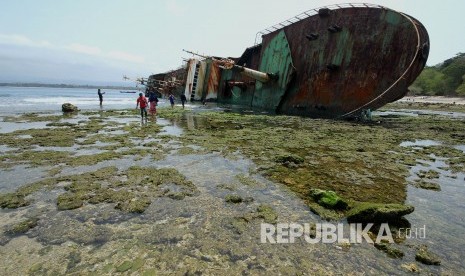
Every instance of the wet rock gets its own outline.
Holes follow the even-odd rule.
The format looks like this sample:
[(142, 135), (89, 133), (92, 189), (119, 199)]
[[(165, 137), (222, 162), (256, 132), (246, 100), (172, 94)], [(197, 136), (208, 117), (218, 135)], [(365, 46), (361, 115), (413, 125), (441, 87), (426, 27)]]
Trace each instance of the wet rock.
[(25, 197), (16, 193), (8, 193), (6, 194), (1, 194), (0, 197), (0, 207), (3, 208), (15, 209), (21, 207), (29, 205), (30, 203), (23, 198)]
[(29, 273), (32, 274), (37, 273), (43, 269), (43, 263), (37, 263), (33, 265), (29, 268)]
[(237, 195), (228, 195), (225, 197), (225, 201), (229, 203), (239, 203), (243, 202), (243, 198)]
[(227, 224), (228, 227), (232, 229), (235, 233), (240, 234), (242, 234), (246, 229), (249, 221), (247, 218), (243, 217), (236, 217), (228, 219)]
[(105, 189), (100, 189), (96, 190), (94, 194), (90, 195), (88, 202), (93, 204), (104, 203), (117, 203), (126, 201), (130, 200), (134, 198), (134, 194), (128, 191), (124, 190), (120, 190), (116, 191), (112, 189), (108, 188), (103, 188)]
[(375, 242), (374, 247), (386, 253), (389, 257), (394, 258), (401, 258), (405, 255), (404, 254), (401, 250), (394, 248), (386, 243), (376, 243)]
[(245, 197), (243, 200), (243, 202), (248, 204), (249, 203), (253, 202), (254, 200), (254, 198), (252, 197)]
[(268, 223), (273, 224), (277, 223), (277, 220), (278, 216), (274, 209), (270, 206), (265, 204), (262, 204), (257, 207), (258, 217), (264, 219), (265, 222)]
[(348, 204), (345, 200), (340, 197), (333, 191), (329, 191), (318, 189), (312, 189), (310, 192), (311, 197), (320, 205), (326, 208), (331, 209), (343, 210), (347, 209), (348, 205)]
[(118, 266), (116, 267), (116, 271), (119, 272), (123, 272), (127, 271), (132, 268), (133, 263), (130, 261), (127, 260), (125, 261)]
[(90, 245), (91, 244), (103, 244), (112, 238), (113, 234), (112, 230), (108, 227), (91, 223), (83, 223), (77, 220), (69, 218), (66, 214), (59, 212), (54, 217), (44, 221), (43, 226), (41, 222), (41, 228), (38, 227), (32, 231), (37, 235), (37, 240), (45, 245), (54, 244), (62, 244), (68, 241), (72, 241), (78, 244)]
[(418, 177), (422, 178), (432, 179), (439, 178), (439, 172), (433, 170), (425, 171), (423, 170), (419, 170), (421, 171), (417, 172)]
[(81, 198), (76, 194), (67, 192), (58, 196), (57, 200), (57, 204), (58, 210), (68, 210), (80, 208), (83, 204), (83, 202)]
[(301, 157), (296, 155), (288, 154), (290, 155), (283, 155), (275, 157), (275, 162), (283, 164), (285, 164), (287, 161), (289, 165), (291, 163), (297, 164), (301, 164), (304, 162), (304, 158)]
[(385, 204), (375, 203), (363, 202), (355, 205), (352, 209), (347, 212), (347, 218), (349, 222), (394, 222), (400, 220), (403, 216), (411, 213), (414, 211), (414, 207), (410, 205), (394, 204)]
[(249, 186), (260, 186), (260, 183), (256, 180), (249, 176), (247, 176), (243, 174), (238, 174), (240, 175), (236, 175), (236, 177), (242, 185), (243, 184)]
[(415, 263), (412, 263), (408, 264), (403, 264), (400, 266), (410, 272), (419, 272), (420, 270), (416, 264)]
[(31, 219), (27, 219), (17, 224), (16, 224), (9, 229), (6, 230), (6, 233), (12, 235), (23, 234), (30, 230), (31, 229), (37, 226), (38, 219), (36, 218), (29, 218)]
[(68, 272), (74, 268), (77, 267), (75, 266), (81, 262), (81, 253), (76, 251), (74, 251), (70, 253), (67, 259), (68, 261), (67, 268)]
[(190, 193), (184, 192), (169, 192), (165, 195), (168, 197), (175, 200), (182, 200), (187, 196), (191, 195)]
[(225, 183), (217, 185), (217, 188), (226, 189), (224, 190), (234, 191), (235, 189), (235, 187), (230, 184), (226, 184)]
[(441, 186), (437, 183), (429, 182), (422, 180), (418, 180), (412, 183), (412, 184), (414, 187), (428, 190), (440, 191), (441, 190)]
[(428, 251), (427, 247), (425, 246), (419, 248), (415, 256), (415, 260), (424, 264), (429, 265), (440, 265), (441, 263), (441, 261), (438, 256)]
[(119, 202), (115, 207), (115, 209), (118, 209), (125, 212), (134, 213), (143, 213), (151, 203), (150, 199), (144, 198), (135, 198), (129, 201)]
[(73, 112), (77, 112), (78, 110), (78, 108), (70, 103), (64, 103), (62, 106), (62, 112), (67, 113)]
[(131, 271), (136, 271), (140, 269), (145, 263), (145, 260), (140, 258), (136, 258), (133, 262), (131, 269)]
[(1, 235), (0, 233), (0, 246), (3, 246), (10, 242), (10, 241), (12, 238), (11, 236)]
[(142, 273), (142, 276), (154, 276), (158, 275), (157, 272), (157, 270), (153, 268), (146, 270)]

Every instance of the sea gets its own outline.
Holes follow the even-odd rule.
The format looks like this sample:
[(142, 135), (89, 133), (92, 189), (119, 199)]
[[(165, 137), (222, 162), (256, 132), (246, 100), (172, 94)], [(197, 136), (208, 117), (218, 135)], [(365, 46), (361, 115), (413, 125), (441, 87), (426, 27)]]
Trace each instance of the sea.
[[(106, 110), (117, 109), (135, 108), (139, 91), (135, 90), (124, 90), (123, 92), (131, 91), (136, 93), (121, 93), (122, 90), (108, 89), (101, 89), (105, 93), (103, 96), (103, 104), (100, 108), (97, 89), (83, 88), (62, 88), (40, 87), (11, 87), (5, 86), (0, 88), (0, 115), (9, 115), (22, 113), (41, 112), (61, 112), (61, 106), (65, 103), (70, 103), (77, 106), (81, 110), (97, 110), (102, 109)], [(165, 102), (161, 99), (160, 103)]]

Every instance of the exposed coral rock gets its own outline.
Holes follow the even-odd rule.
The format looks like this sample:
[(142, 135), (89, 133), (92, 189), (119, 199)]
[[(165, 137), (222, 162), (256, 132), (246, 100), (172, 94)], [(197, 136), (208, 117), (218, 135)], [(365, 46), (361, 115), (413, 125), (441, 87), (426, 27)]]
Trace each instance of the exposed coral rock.
[(75, 112), (79, 111), (78, 110), (77, 106), (75, 106), (70, 103), (64, 103), (62, 106), (62, 111), (66, 113)]

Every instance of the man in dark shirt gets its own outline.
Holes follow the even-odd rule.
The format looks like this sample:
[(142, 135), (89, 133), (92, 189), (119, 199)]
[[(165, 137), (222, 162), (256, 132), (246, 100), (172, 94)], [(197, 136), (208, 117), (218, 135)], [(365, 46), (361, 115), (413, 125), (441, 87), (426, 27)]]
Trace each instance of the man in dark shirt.
[(187, 99), (184, 93), (182, 93), (180, 97), (182, 104), (183, 109), (184, 109), (185, 101), (186, 103)]
[(105, 92), (101, 92), (101, 89), (98, 89), (98, 93), (100, 104), (100, 106), (102, 106), (103, 98), (103, 94), (105, 94)]

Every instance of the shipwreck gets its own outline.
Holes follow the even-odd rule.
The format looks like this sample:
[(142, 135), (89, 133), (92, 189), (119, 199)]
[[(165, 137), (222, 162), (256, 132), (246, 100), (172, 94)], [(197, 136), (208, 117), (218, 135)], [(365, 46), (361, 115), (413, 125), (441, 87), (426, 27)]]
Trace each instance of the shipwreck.
[(193, 101), (216, 101), (223, 104), (246, 106), (274, 111), (279, 114), (284, 114), (332, 118), (347, 118), (356, 117), (368, 110), (375, 110), (406, 95), (408, 88), (424, 68), (428, 57), (430, 45), (427, 31), (421, 23), (411, 16), (382, 6), (369, 4), (340, 4), (307, 11), (257, 33), (254, 46), (247, 48), (239, 58), (227, 58), (197, 55), (193, 58), (186, 60), (186, 64), (179, 69), (150, 76), (146, 85), (164, 94), (173, 93), (179, 95), (183, 92), (187, 98)]

